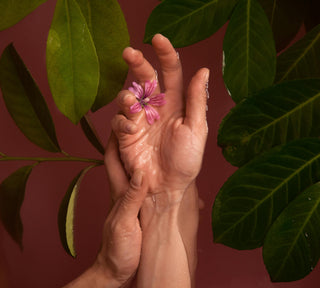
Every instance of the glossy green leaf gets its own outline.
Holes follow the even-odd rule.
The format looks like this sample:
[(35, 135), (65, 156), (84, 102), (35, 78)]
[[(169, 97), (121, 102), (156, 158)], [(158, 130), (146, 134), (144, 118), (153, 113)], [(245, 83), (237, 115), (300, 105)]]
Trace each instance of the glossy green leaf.
[(264, 262), (272, 280), (276, 282), (284, 282), (295, 281), (303, 278), (311, 272), (316, 265), (320, 257), (320, 232), (319, 228), (320, 210), (320, 181), (303, 192), (293, 201), (287, 207), (276, 220), (270, 229), (266, 237), (263, 249)]
[(304, 22), (306, 30), (306, 31), (310, 31), (311, 30), (320, 23), (319, 10), (320, 12), (320, 4), (319, 0), (305, 0), (307, 8), (306, 9), (305, 19)]
[(74, 123), (78, 123), (83, 116), (89, 111), (95, 100), (99, 83), (99, 64), (95, 48), (88, 26), (79, 6), (75, 0), (58, 0), (56, 6), (54, 16), (49, 33), (47, 43), (47, 68), (49, 83), (54, 100), (59, 110)]
[(318, 25), (303, 38), (289, 48), (283, 53), (278, 57), (277, 66), (276, 82), (280, 82), (289, 80), (293, 79), (312, 78), (320, 78), (320, 25)]
[(224, 53), (224, 61), (223, 78), (233, 100), (237, 103), (251, 94), (269, 86), (273, 83), (276, 69), (276, 51), (271, 28), (267, 16), (257, 0), (240, 0), (237, 5), (231, 17), (224, 39), (223, 47)]
[(293, 39), (299, 30), (304, 20), (306, 5), (306, 1), (296, 0), (259, 0), (267, 15), (272, 28), (273, 33), (276, 45), (277, 51), (280, 51), (286, 47)]
[(304, 138), (289, 143), (281, 147), (277, 147), (239, 169), (227, 180), (216, 197), (213, 208), (212, 217), (212, 227), (214, 235), (214, 241), (238, 249), (253, 249), (261, 246), (270, 227), (275, 220), (287, 205), (301, 192), (309, 186), (320, 180), (320, 140), (316, 138)]
[(12, 26), (17, 23), (43, 3), (47, 2), (47, 0), (30, 0), (26, 1), (16, 0), (1, 0), (0, 3), (0, 31), (8, 28)]
[(222, 0), (172, 0), (168, 1), (162, 1), (152, 12), (147, 22), (144, 40), (145, 43), (151, 43), (152, 38), (157, 32), (167, 36), (175, 47), (180, 47), (187, 46), (200, 41), (210, 36), (226, 23), (234, 7), (238, 0), (232, 0), (228, 1)]
[(61, 242), (66, 252), (71, 256), (76, 257), (76, 252), (74, 244), (74, 220), (75, 208), (77, 197), (80, 187), (82, 179), (91, 168), (95, 167), (95, 165), (86, 168), (79, 173), (72, 181), (60, 205), (58, 216), (58, 224)]
[(103, 155), (104, 155), (105, 151), (104, 147), (101, 142), (101, 141), (98, 136), (96, 131), (89, 118), (85, 116), (80, 120), (81, 127), (85, 135), (91, 144), (95, 147), (97, 151)]
[(60, 150), (55, 131), (54, 125), (49, 111), (45, 101), (37, 85), (12, 44), (10, 44), (4, 51), (0, 60), (0, 85), (6, 106), (11, 116), (24, 135), (33, 143), (46, 150), (53, 152), (59, 152)]
[(320, 135), (320, 79), (304, 79), (281, 83), (260, 92), (246, 99), (230, 111), (221, 124), (218, 135), (218, 145), (223, 148), (224, 157), (232, 164), (236, 166), (241, 166), (256, 156), (268, 150), (276, 145), (283, 144), (289, 141), (303, 137), (311, 137)]
[(117, 0), (77, 0), (83, 14), (88, 24), (95, 45), (100, 67), (100, 81), (97, 96), (91, 110), (95, 111), (112, 101), (117, 95), (123, 86), (127, 75), (128, 67), (122, 58), (122, 53), (124, 49), (130, 45), (129, 34), (124, 16), (120, 6)]
[(20, 210), (23, 203), (27, 181), (30, 174), (34, 166), (26, 166), (19, 169), (5, 179), (0, 185), (0, 218), (6, 230), (12, 238), (20, 247), (22, 250), (22, 245), (23, 227), (20, 215)]

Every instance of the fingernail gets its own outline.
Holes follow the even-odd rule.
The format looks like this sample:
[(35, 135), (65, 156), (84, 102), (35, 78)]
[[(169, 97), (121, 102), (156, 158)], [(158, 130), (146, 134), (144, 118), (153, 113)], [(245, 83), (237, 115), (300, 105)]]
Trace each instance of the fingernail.
[(136, 171), (133, 175), (131, 179), (131, 182), (134, 187), (140, 187), (142, 184), (143, 176), (143, 172), (141, 171)]
[(176, 52), (177, 58), (179, 61), (180, 57), (179, 52), (177, 50)]
[(209, 92), (209, 80), (210, 72), (208, 69), (205, 75), (205, 80), (206, 80), (205, 84), (205, 88), (207, 99), (211, 98), (210, 97)]

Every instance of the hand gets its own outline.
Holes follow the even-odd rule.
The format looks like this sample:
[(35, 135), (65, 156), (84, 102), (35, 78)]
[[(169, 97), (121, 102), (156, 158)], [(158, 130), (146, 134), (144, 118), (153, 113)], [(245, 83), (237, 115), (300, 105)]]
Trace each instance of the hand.
[[(144, 109), (138, 113), (130, 113), (130, 107), (137, 102), (135, 95), (127, 90), (120, 91), (117, 99), (122, 112), (113, 119), (112, 127), (118, 139), (121, 158), (129, 175), (138, 168), (144, 170), (149, 179), (149, 193), (160, 193), (165, 191), (178, 192), (178, 199), (181, 199), (181, 195), (194, 180), (200, 171), (207, 134), (206, 111), (206, 102), (207, 98), (206, 85), (209, 75), (208, 69), (200, 69), (192, 79), (185, 100), (183, 90), (183, 80), (181, 64), (176, 52), (167, 38), (158, 34), (153, 39), (152, 44), (161, 64), (166, 104), (156, 108), (161, 118), (150, 125), (146, 119)], [(143, 56), (141, 52), (128, 47), (123, 53), (123, 57), (128, 64), (139, 84), (143, 86), (146, 81), (156, 80), (155, 70)], [(153, 94), (159, 94), (162, 89), (159, 85)]]

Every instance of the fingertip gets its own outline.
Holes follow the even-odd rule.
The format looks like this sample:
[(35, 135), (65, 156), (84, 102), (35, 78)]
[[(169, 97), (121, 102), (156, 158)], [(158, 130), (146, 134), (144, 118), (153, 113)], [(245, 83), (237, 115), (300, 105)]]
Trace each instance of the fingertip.
[(122, 54), (122, 56), (126, 63), (129, 65), (135, 64), (141, 57), (142, 59), (142, 52), (138, 50), (131, 47), (126, 47), (128, 48), (125, 48)]
[(141, 187), (142, 186), (144, 174), (143, 170), (138, 170), (134, 171), (134, 172), (130, 181), (130, 183), (132, 187), (132, 188), (137, 189)]

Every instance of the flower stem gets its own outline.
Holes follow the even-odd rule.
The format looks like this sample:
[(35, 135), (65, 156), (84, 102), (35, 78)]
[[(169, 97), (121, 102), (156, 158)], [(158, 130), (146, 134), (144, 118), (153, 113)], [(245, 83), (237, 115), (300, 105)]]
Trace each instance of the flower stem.
[(98, 165), (102, 165), (104, 164), (103, 160), (95, 159), (84, 158), (78, 157), (69, 156), (61, 157), (19, 157), (7, 156), (1, 153), (1, 156), (0, 161), (27, 161), (44, 162), (51, 162), (58, 161), (56, 162), (63, 161), (70, 161), (81, 162), (94, 163)]

